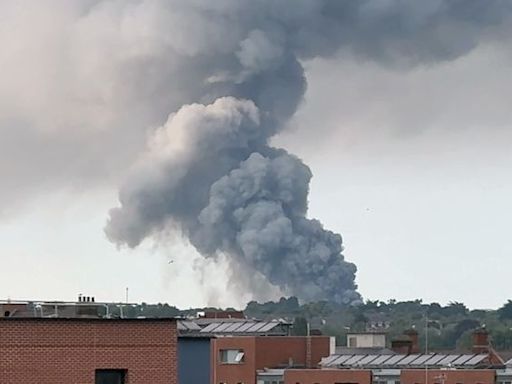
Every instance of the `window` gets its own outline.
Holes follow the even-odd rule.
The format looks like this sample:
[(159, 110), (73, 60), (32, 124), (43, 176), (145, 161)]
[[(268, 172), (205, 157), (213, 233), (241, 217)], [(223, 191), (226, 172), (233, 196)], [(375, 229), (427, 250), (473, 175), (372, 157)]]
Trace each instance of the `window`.
[(106, 370), (100, 369), (102, 370), (96, 370), (95, 375), (95, 384), (125, 384), (126, 370)]
[(239, 364), (244, 362), (244, 354), (243, 350), (235, 349), (227, 349), (225, 350), (220, 350), (219, 356), (219, 360), (221, 363), (228, 364)]
[(357, 338), (355, 337), (349, 337), (349, 345), (347, 346), (352, 347), (357, 347)]

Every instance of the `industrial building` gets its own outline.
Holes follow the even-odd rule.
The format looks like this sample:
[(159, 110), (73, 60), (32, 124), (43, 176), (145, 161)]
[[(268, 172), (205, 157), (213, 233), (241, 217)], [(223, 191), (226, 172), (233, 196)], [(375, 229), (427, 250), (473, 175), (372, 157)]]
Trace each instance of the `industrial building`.
[[(180, 384), (242, 383), (246, 384), (255, 383), (269, 384), (282, 382), (282, 373), (284, 368), (317, 368), (322, 358), (327, 357), (335, 352), (334, 338), (323, 336), (312, 336), (308, 337), (290, 336), (292, 324), (282, 321), (261, 321), (219, 312), (193, 319), (178, 319), (178, 367)], [(271, 373), (275, 369), (280, 380), (273, 380)]]
[(245, 318), (239, 311), (205, 313), (193, 318), (168, 319), (148, 318), (122, 319), (124, 304), (118, 304), (115, 318), (109, 311), (113, 304), (95, 302), (93, 298), (82, 297), (76, 302), (0, 302), (0, 382), (8, 384), (30, 383), (47, 384), (75, 383), (86, 384), (284, 384), (512, 384), (512, 360), (506, 362), (492, 347), (486, 329), (474, 330), (472, 348), (466, 351), (420, 352), (417, 332), (413, 329), (405, 332), (404, 336), (388, 343), (382, 330), (347, 333), (347, 346), (335, 346), (334, 338), (327, 336), (291, 336), (291, 324), (283, 320), (265, 321)]

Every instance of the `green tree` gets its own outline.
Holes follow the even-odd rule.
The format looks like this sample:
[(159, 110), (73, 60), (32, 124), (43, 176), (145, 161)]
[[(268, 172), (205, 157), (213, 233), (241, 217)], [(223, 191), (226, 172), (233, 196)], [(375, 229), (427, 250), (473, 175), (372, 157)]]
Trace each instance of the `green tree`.
[(497, 310), (498, 314), (500, 320), (508, 320), (512, 319), (512, 300), (509, 299), (502, 307)]
[(296, 317), (294, 321), (292, 330), (292, 334), (296, 336), (305, 336), (307, 335), (307, 331), (308, 325), (306, 318), (302, 317)]

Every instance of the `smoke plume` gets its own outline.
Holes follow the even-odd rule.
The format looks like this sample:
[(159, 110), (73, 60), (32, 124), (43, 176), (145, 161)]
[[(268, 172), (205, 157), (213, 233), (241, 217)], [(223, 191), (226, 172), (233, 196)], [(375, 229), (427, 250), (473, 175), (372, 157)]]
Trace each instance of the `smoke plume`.
[(299, 105), (306, 89), (303, 60), (334, 55), (341, 50), (391, 66), (405, 67), (455, 58), (468, 52), (482, 40), (500, 37), (510, 17), (511, 2), (505, 1), (379, 1), (291, 0), (285, 1), (189, 0), (159, 2), (136, 2), (123, 11), (128, 27), (135, 21), (152, 22), (140, 36), (140, 44), (146, 44), (148, 50), (157, 47), (164, 63), (169, 65), (161, 82), (170, 83), (166, 99), (170, 114), (166, 122), (151, 135), (146, 150), (121, 188), (119, 195), (120, 207), (111, 210), (106, 232), (112, 242), (135, 247), (144, 239), (169, 228), (178, 228), (203, 256), (212, 257), (220, 253), (227, 255), (235, 266), (242, 269), (239, 279), (250, 279), (251, 272), (260, 272), (272, 284), (304, 300), (329, 299), (343, 304), (360, 300), (355, 283), (356, 267), (343, 259), (341, 236), (325, 229), (320, 222), (307, 217), (307, 200), (311, 171), (301, 160), (282, 149), (270, 147), (269, 140), (282, 130)]

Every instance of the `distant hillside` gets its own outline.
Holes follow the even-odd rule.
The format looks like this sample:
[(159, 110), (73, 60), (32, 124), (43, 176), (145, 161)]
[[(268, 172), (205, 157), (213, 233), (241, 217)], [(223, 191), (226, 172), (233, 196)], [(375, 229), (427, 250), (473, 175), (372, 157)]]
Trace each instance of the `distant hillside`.
[[(269, 319), (283, 319), (294, 323), (294, 333), (299, 334), (306, 334), (308, 322), (311, 329), (321, 330), (324, 334), (336, 336), (338, 344), (344, 345), (346, 333), (352, 331), (385, 330), (388, 334), (388, 340), (400, 336), (404, 330), (414, 327), (419, 333), (421, 342), (425, 341), (425, 332), (428, 328), (429, 349), (448, 349), (469, 347), (471, 331), (484, 325), (490, 333), (493, 346), (498, 350), (512, 349), (512, 301), (510, 300), (497, 310), (469, 310), (463, 303), (453, 302), (445, 306), (435, 303), (426, 304), (419, 300), (400, 302), (393, 300), (387, 302), (377, 301), (369, 301), (357, 306), (345, 306), (325, 301), (300, 304), (297, 298), (291, 297), (265, 303), (249, 302), (244, 310), (245, 315), (250, 318)], [(199, 312), (218, 310), (221, 308), (198, 308), (183, 310), (164, 304), (150, 305), (145, 303), (136, 306), (123, 308), (123, 316), (134, 317), (141, 316), (152, 317), (194, 316)], [(119, 308), (112, 307), (111, 311), (119, 315)]]

